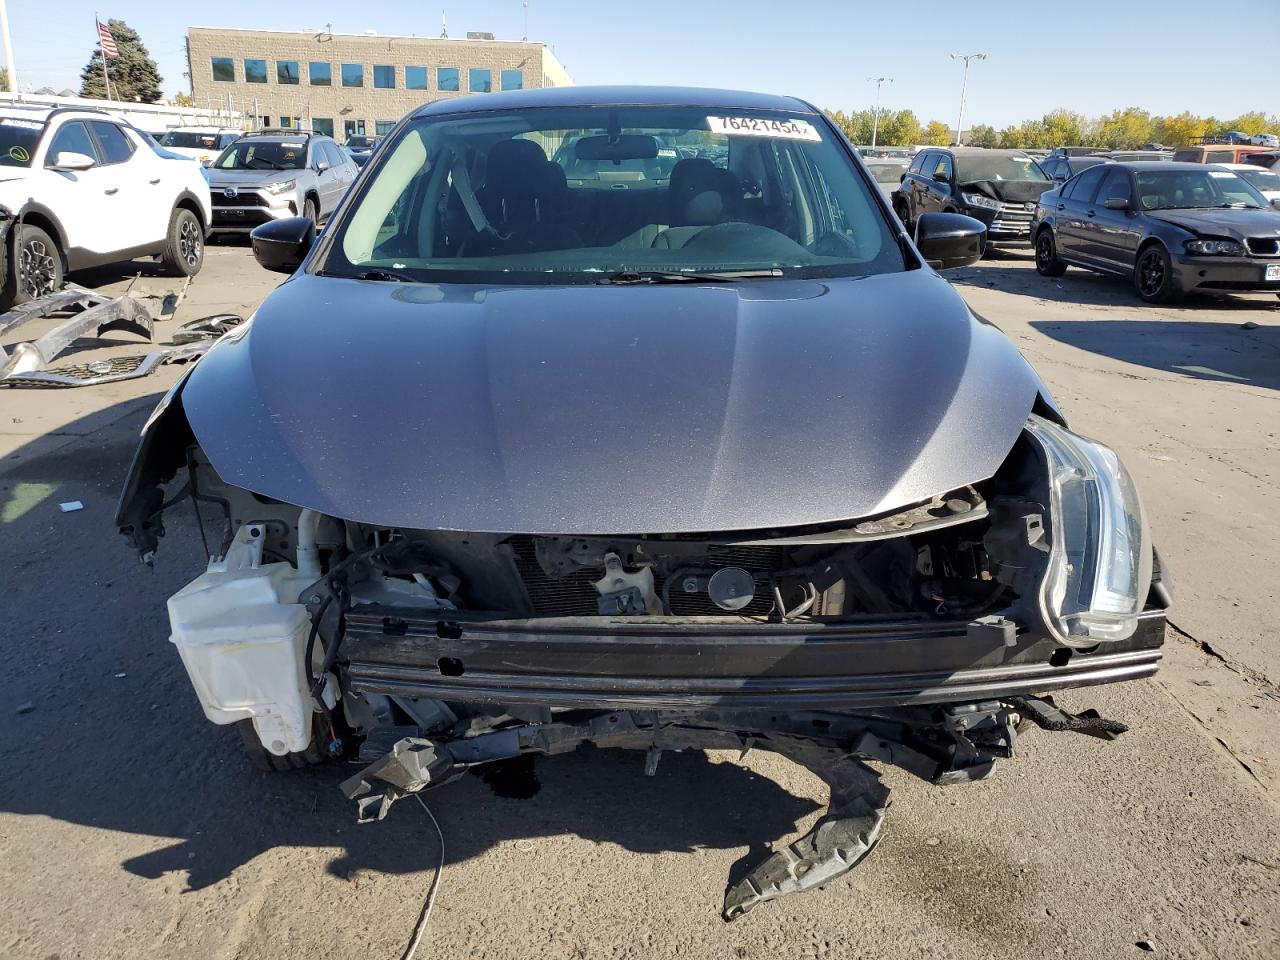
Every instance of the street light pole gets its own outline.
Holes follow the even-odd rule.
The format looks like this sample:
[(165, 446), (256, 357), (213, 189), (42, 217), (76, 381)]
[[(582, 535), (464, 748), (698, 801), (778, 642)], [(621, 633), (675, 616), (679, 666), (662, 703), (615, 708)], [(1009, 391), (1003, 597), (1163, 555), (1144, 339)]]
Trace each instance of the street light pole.
[(879, 106), (881, 85), (886, 82), (892, 83), (894, 78), (884, 77), (872, 77), (867, 79), (868, 82), (874, 82), (876, 86), (875, 108), (873, 114), (873, 130), (870, 147), (875, 148), (877, 141)]
[(964, 114), (968, 71), (971, 60), (983, 60), (987, 58), (984, 53), (964, 54), (951, 53), (951, 59), (962, 59), (964, 63), (964, 69), (960, 105), (960, 111), (957, 124), (956, 137), (956, 145), (960, 145)]

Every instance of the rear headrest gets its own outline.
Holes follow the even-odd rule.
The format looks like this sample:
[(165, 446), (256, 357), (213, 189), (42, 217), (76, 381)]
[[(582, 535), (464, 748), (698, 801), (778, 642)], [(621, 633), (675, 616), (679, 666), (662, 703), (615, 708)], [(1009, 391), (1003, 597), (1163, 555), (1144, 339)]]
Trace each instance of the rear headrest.
[(733, 174), (704, 158), (687, 158), (678, 162), (672, 170), (669, 186), (671, 225), (709, 225), (728, 221), (734, 218), (742, 190)]

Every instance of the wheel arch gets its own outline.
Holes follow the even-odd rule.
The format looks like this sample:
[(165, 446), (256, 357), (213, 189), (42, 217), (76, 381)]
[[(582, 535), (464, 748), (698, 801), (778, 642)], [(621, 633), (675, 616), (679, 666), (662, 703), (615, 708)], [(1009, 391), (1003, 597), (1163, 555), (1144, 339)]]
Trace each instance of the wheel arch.
[(174, 211), (181, 209), (188, 209), (195, 215), (201, 226), (202, 230), (206, 235), (211, 227), (205, 215), (204, 210), (198, 198), (190, 190), (182, 190), (174, 204)]
[[(64, 229), (56, 215), (43, 204), (33, 201), (26, 204), (14, 219), (14, 225), (23, 224), (31, 224), (46, 232), (56, 242), (64, 273), (68, 272), (70, 268), (68, 257), (68, 243)], [(12, 245), (16, 240), (16, 230), (11, 229), (8, 234), (11, 238), (9, 246), (12, 251)]]

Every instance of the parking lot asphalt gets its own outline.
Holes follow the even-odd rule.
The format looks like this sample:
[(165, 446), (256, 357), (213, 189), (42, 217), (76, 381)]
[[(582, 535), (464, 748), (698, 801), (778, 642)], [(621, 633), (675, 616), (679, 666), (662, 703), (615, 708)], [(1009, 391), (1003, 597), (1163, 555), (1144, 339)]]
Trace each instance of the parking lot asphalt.
[[(473, 776), (428, 796), (447, 840), (441, 892), (420, 956), (603, 957), (1265, 957), (1280, 956), (1280, 617), (1276, 583), (1280, 516), (1272, 507), (1280, 468), (1280, 299), (1262, 296), (1203, 298), (1166, 308), (1143, 305), (1124, 283), (1072, 270), (1056, 281), (1037, 276), (1028, 257), (1009, 253), (950, 275), (975, 311), (1004, 329), (1047, 381), (1076, 430), (1114, 445), (1136, 477), (1177, 594), (1165, 665), (1156, 679), (1069, 693), (1062, 702), (1126, 721), (1133, 729), (1115, 742), (1031, 731), (987, 782), (939, 789), (888, 770), (895, 793), (884, 841), (862, 866), (824, 890), (767, 904), (728, 926), (717, 915), (728, 876), (772, 841), (807, 829), (824, 804), (818, 780), (768, 754), (668, 754), (650, 779), (638, 753), (589, 751), (538, 762), (539, 793), (527, 800), (499, 796)], [(111, 526), (115, 498), (143, 419), (180, 370), (169, 366), (146, 380), (68, 391), (0, 390), (0, 568), (8, 572), (0, 644), (8, 670), (0, 692), (0, 958), (189, 958), (397, 957), (408, 935), (440, 852), (432, 826), (416, 805), (399, 804), (385, 823), (358, 828), (332, 767), (283, 775), (252, 770), (231, 731), (207, 724), (167, 638), (164, 599), (203, 566), (191, 517), (174, 512), (154, 570), (139, 565)], [(258, 269), (245, 246), (215, 246), (161, 340), (179, 323), (221, 310), (248, 314), (279, 279)], [(80, 360), (142, 352), (137, 341), (115, 333), (75, 355)], [(132, 274), (120, 269), (73, 278), (87, 285), (122, 290)], [(147, 274), (134, 287), (163, 293), (174, 282)], [(74, 499), (85, 508), (64, 514), (58, 504)]]

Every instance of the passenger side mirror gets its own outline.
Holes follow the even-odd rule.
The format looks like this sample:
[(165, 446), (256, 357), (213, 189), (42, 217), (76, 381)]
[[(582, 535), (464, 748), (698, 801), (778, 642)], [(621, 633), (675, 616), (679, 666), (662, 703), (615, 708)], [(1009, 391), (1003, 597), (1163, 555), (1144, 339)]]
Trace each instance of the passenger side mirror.
[(329, 163), (325, 160), (321, 159), (316, 162), (315, 167), (316, 172), (322, 173), (329, 169)]
[(949, 176), (944, 172), (936, 172), (932, 175), (932, 179), (936, 182), (946, 184), (950, 182)]
[(1280, 210), (1280, 197), (1271, 200), (1271, 204), (1274, 209)]
[(917, 221), (915, 239), (917, 248), (928, 264), (938, 270), (951, 269), (970, 265), (980, 259), (985, 243), (987, 228), (981, 221), (961, 214), (932, 212), (921, 214)]
[(81, 171), (89, 169), (95, 165), (95, 161), (92, 157), (77, 152), (63, 151), (55, 155), (51, 169), (66, 171)]
[(316, 234), (314, 221), (307, 217), (294, 217), (265, 223), (255, 228), (250, 235), (254, 256), (261, 266), (271, 271), (292, 274), (302, 263), (314, 242)]
[(1104, 200), (1104, 208), (1114, 210), (1128, 210), (1130, 206), (1129, 198), (1117, 197), (1112, 197)]

